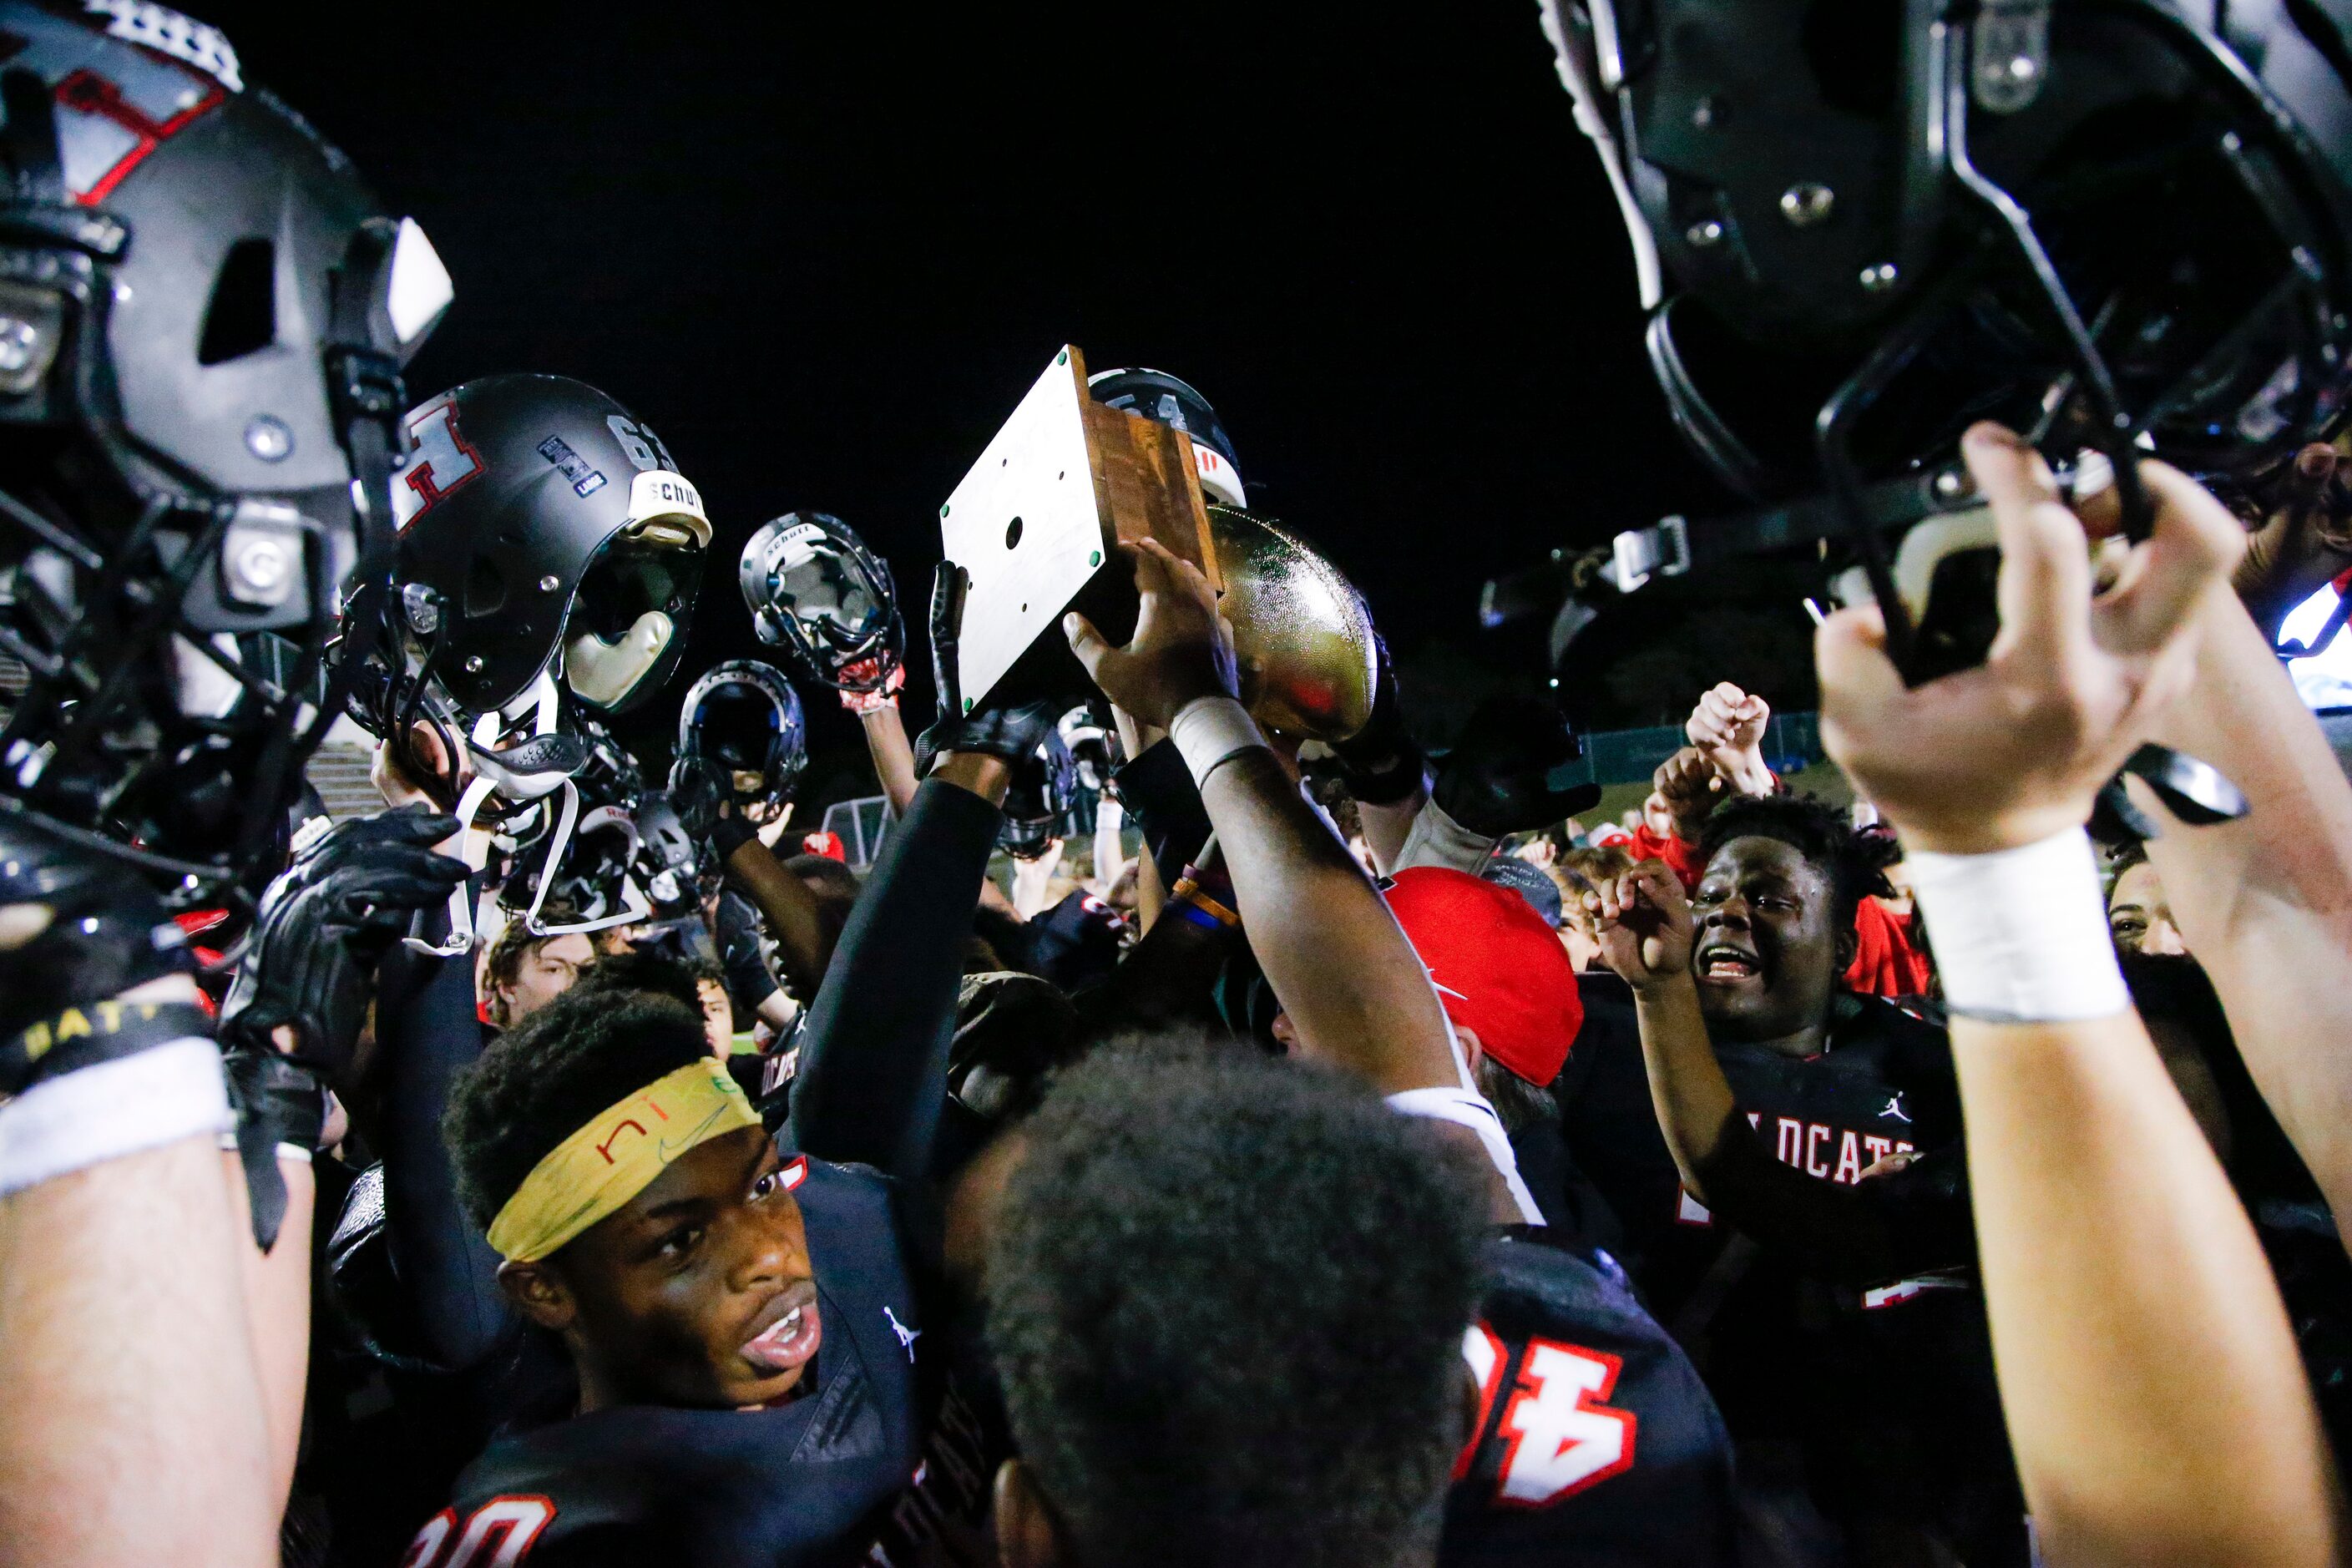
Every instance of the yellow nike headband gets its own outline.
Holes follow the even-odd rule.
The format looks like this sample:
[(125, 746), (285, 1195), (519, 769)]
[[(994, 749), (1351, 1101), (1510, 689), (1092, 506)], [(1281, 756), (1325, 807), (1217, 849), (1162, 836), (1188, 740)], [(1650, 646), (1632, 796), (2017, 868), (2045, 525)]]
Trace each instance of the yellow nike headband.
[(487, 1233), (490, 1246), (508, 1260), (534, 1261), (547, 1257), (632, 1200), (688, 1151), (720, 1135), (761, 1122), (741, 1089), (719, 1062), (704, 1061), (677, 1068), (600, 1113), (541, 1159), (499, 1211)]

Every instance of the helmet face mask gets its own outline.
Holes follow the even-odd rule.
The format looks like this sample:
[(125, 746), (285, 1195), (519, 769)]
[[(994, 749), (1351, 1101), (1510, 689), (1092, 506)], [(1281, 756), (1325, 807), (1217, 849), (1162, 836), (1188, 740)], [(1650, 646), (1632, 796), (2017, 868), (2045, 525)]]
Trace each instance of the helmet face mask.
[(674, 793), (691, 787), (698, 780), (714, 784), (743, 811), (773, 809), (789, 800), (807, 763), (805, 718), (798, 696), (778, 670), (759, 661), (739, 660), (719, 664), (696, 681), (682, 704), (671, 786)]
[(515, 858), (499, 895), (501, 906), (522, 919), (536, 935), (592, 932), (645, 918), (652, 907), (635, 875), (645, 850), (637, 816), (646, 795), (645, 779), (634, 758), (594, 720), (581, 718), (574, 726), (583, 760), (555, 792), (509, 817), (499, 839)]
[(1066, 836), (1078, 785), (1077, 769), (1070, 750), (1057, 731), (1048, 731), (1041, 740), (1032, 758), (1015, 768), (1003, 805), (1004, 819), (998, 845), (1015, 859), (1034, 862), (1051, 852), (1055, 840)]
[(1828, 538), (1851, 545), (1887, 614), (1898, 664), (1913, 627), (1887, 571), (1889, 531), (1974, 503), (1953, 451), (1969, 422), (1994, 417), (2023, 432), (2063, 470), (2086, 448), (2108, 459), (2132, 533), (2146, 526), (2133, 454), (2149, 448), (2229, 495), (2262, 482), (2305, 443), (2341, 424), (2352, 339), (2352, 93), (2334, 64), (2342, 42), (2303, 33), (2340, 27), (2322, 7), (2231, 11), (2223, 36), (2166, 0), (1979, 8), (1965, 15), (1928, 3), (1871, 6), (1823, 0), (1545, 0), (1560, 76), (1619, 195), (1641, 278), (1651, 360), (1679, 431), (1732, 490), (1782, 512), (1745, 531), (1697, 527), (1659, 571)]
[(388, 562), (389, 471), (401, 366), (448, 305), (448, 277), (415, 225), (386, 216), (342, 157), (289, 110), (241, 78), (225, 38), (185, 23), (180, 49), (133, 47), (91, 25), (26, 5), (6, 5), (0, 26), (15, 47), (0, 65), (0, 145), (16, 193), (0, 205), (0, 646), (27, 668), (31, 684), (0, 731), (0, 789), (65, 837), (180, 880), (191, 900), (232, 896), (236, 879), (272, 868), (283, 813), (350, 676), (328, 650), (347, 580), (362, 582), (355, 617), (374, 614), (365, 565)]
[(835, 689), (859, 694), (880, 690), (891, 676), (904, 635), (890, 570), (845, 523), (825, 513), (809, 511), (784, 514), (761, 526), (747, 542), (739, 563), (739, 584), (761, 642), (789, 649), (801, 673)]

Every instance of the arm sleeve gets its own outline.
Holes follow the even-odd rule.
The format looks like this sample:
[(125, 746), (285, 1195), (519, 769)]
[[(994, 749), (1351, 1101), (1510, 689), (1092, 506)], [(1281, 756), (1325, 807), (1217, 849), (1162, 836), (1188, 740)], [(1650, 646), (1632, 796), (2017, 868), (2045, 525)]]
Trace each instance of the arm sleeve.
[(1161, 739), (1116, 772), (1113, 777), (1125, 808), (1136, 817), (1164, 888), (1173, 888), (1187, 863), (1199, 854), (1211, 831), (1206, 813), (1187, 766), (1171, 741)]
[(761, 925), (759, 914), (742, 896), (730, 889), (721, 892), (718, 902), (717, 923), (725, 984), (740, 1016), (749, 1016), (780, 989), (766, 963), (761, 950)]
[(803, 1034), (791, 1106), (791, 1132), (796, 1149), (828, 1161), (867, 1163), (906, 1179), (925, 1173), (946, 1090), (946, 1071), (961, 974), (982, 875), (1001, 827), (1001, 813), (987, 798), (936, 779), (920, 786), (904, 820), (887, 839), (877, 868), (853, 910), (833, 956)]
[[(454, 1169), (439, 1131), (455, 1073), (479, 1056), (484, 1037), (476, 1012), (471, 959), (429, 958), (397, 949), (384, 960), (380, 977), (377, 1029), (388, 1075), (383, 1124), (386, 1224), (394, 1274), (415, 1310), (429, 1357), (452, 1371), (479, 1364), (498, 1347), (513, 1323), (495, 1279), (499, 1258), (466, 1215), (457, 1194)], [(446, 909), (425, 916), (427, 939), (438, 941), (447, 929)]]

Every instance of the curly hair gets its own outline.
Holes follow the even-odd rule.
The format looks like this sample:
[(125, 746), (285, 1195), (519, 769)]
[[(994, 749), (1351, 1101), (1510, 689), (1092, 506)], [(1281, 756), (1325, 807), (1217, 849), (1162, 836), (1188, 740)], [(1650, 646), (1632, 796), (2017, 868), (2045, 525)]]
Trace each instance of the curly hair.
[(441, 1129), (463, 1205), (484, 1231), (539, 1162), (594, 1116), (680, 1067), (709, 1059), (700, 1014), (663, 994), (574, 989), (488, 1044), (478, 1060), (457, 1074)]
[(1108, 1047), (1056, 1077), (1042, 1108), (1020, 1125), (1024, 1147), (987, 1255), (987, 1327), (1016, 1440), (1082, 1561), (1217, 1563), (1223, 1568), (1389, 1564), (1431, 1550), (1459, 1433), (1462, 1340), (1482, 1288), (1482, 1206), (1465, 1167), (1425, 1126), (1392, 1113), (1366, 1088), (1325, 1070), (1234, 1051), (1198, 1052), (1161, 1043), (1153, 1048)]
[[(488, 947), (483, 960), (481, 991), (489, 1003), (493, 1020), (504, 1026), (506, 1010), (500, 989), (516, 984), (523, 964), (539, 947), (557, 937), (532, 932), (526, 921), (519, 918), (509, 921)], [(543, 922), (561, 922), (572, 918), (551, 904), (543, 914)]]
[(1883, 852), (1853, 826), (1843, 811), (1810, 794), (1782, 794), (1760, 797), (1736, 797), (1721, 803), (1704, 823), (1698, 845), (1700, 864), (1708, 864), (1726, 844), (1742, 837), (1763, 837), (1787, 844), (1823, 874), (1831, 885), (1835, 931), (1852, 927), (1859, 903), (1866, 896), (1892, 894), (1885, 877)]

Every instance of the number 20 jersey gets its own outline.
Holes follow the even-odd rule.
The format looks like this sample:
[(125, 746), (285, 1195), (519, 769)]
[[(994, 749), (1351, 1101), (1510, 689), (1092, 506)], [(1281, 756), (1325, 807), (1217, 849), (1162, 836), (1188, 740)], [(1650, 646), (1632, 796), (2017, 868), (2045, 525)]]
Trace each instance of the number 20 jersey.
[(1447, 1568), (1549, 1564), (1731, 1564), (1737, 1561), (1731, 1447), (1715, 1404), (1687, 1358), (1616, 1276), (1532, 1227), (1511, 1227), (1488, 1247), (1491, 1283), (1479, 1320), (1465, 1338), (1465, 1354), (1478, 1390), (1477, 1429), (1458, 1462), (1439, 1561)]

